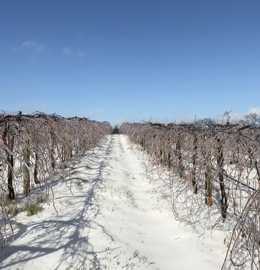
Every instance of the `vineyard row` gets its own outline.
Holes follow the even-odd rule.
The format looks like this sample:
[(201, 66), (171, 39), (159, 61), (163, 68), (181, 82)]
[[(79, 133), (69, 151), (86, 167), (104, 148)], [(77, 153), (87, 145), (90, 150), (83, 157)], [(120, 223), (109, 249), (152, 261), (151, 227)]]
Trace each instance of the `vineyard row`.
[(112, 128), (108, 122), (99, 122), (90, 120), (86, 118), (80, 118), (76, 117), (70, 118), (64, 118), (56, 114), (52, 115), (37, 112), (31, 115), (0, 115), (0, 242), (4, 248), (4, 243), (12, 233), (12, 225), (9, 218), (9, 210), (7, 206), (11, 201), (15, 201), (18, 191), (21, 187), (27, 197), (30, 193), (32, 186), (40, 186), (44, 188), (47, 193), (51, 190), (51, 186), (56, 172), (62, 165), (74, 155), (83, 155), (89, 149), (98, 145), (101, 139), (107, 134), (111, 134)]
[(223, 222), (230, 224), (233, 233), (229, 236), (228, 255), (222, 267), (226, 267), (230, 262), (233, 266), (244, 265), (252, 265), (252, 269), (260, 269), (260, 191), (259, 187), (260, 181), (260, 127), (255, 125), (241, 124), (233, 125), (229, 123), (222, 125), (201, 123), (191, 124), (167, 124), (169, 125), (146, 123), (124, 123), (120, 128), (120, 133), (127, 134), (130, 140), (141, 147), (146, 153), (150, 161), (148, 165), (147, 172), (152, 174), (156, 170), (164, 184), (169, 187), (172, 207), (173, 211), (177, 218), (192, 225), (199, 225), (208, 228), (220, 227)]

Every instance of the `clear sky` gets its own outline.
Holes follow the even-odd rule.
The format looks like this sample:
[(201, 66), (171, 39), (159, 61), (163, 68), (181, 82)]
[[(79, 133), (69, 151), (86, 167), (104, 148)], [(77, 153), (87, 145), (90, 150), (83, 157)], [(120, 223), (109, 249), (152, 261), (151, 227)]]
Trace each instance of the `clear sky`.
[(122, 120), (135, 121), (154, 119), (161, 121), (194, 118), (217, 117), (230, 110), (235, 115), (242, 115), (253, 111), (260, 112), (260, 0), (96, 0), (38, 0), (0, 0), (0, 110), (21, 110), (25, 113), (31, 113), (37, 110), (47, 113), (55, 113), (65, 116), (77, 116), (115, 123)]

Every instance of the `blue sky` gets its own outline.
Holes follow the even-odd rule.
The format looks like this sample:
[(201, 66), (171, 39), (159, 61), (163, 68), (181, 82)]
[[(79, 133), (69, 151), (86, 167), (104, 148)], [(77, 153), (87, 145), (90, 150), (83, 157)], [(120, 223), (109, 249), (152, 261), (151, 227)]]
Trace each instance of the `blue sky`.
[(108, 121), (114, 124), (121, 121), (136, 121), (153, 119), (159, 121), (171, 121), (194, 118), (219, 117), (226, 111), (232, 110), (231, 114), (238, 116), (251, 112), (260, 112), (260, 1), (224, 0), (100, 0), (69, 1), (65, 0), (45, 1), (25, 0), (21, 1), (11, 0), (0, 0), (0, 110), (21, 110), (28, 113), (38, 110), (47, 113), (55, 113), (65, 116), (80, 116), (102, 121)]

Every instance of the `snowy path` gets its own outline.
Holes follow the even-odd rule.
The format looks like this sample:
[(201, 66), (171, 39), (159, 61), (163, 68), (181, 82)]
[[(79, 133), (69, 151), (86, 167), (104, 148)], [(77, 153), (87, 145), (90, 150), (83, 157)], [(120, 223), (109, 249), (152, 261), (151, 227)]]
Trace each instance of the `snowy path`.
[(95, 150), (94, 154), (71, 162), (64, 180), (60, 181), (53, 187), (55, 195), (55, 205), (58, 212), (58, 217), (51, 204), (44, 206), (40, 216), (27, 217), (21, 212), (16, 218), (16, 238), (12, 246), (8, 247), (0, 256), (1, 269), (97, 269), (195, 269), (199, 266), (200, 270), (220, 269), (224, 258), (225, 247), (223, 243), (224, 235), (221, 231), (202, 235), (192, 233), (190, 229), (175, 221), (166, 198), (158, 187), (159, 183), (150, 183), (145, 173), (145, 169), (141, 155), (127, 140), (124, 135), (113, 135), (108, 138), (102, 149)]

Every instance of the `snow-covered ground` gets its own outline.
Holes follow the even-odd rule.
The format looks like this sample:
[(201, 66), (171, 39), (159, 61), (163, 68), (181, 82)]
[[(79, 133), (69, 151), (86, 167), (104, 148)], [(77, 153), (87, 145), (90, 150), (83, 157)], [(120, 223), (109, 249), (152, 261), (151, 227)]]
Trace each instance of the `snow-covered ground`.
[(23, 211), (13, 218), (15, 235), (14, 242), (0, 254), (0, 269), (24, 269), (28, 270), (47, 269), (156, 269), (165, 270), (180, 269), (220, 270), (225, 256), (226, 247), (223, 243), (225, 232), (205, 230), (202, 234), (195, 233), (192, 228), (175, 220), (170, 207), (170, 200), (164, 190), (161, 182), (151, 180), (146, 174), (142, 153), (129, 143), (125, 135), (112, 135), (107, 137), (101, 148), (95, 149), (85, 156), (75, 158), (68, 163), (68, 168), (59, 175), (53, 185), (54, 203), (50, 200), (42, 206), (42, 209), (38, 215), (28, 216)]

